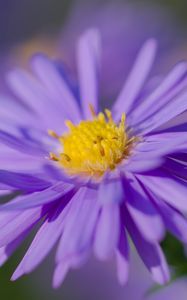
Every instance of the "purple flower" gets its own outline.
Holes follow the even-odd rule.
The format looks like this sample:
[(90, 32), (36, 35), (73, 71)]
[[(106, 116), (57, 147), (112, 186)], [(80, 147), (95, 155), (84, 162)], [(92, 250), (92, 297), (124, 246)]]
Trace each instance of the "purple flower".
[(156, 41), (151, 39), (144, 44), (124, 85), (111, 110), (100, 111), (98, 100), (98, 84), (97, 77), (100, 70), (100, 38), (98, 32), (93, 29), (86, 32), (79, 40), (77, 56), (78, 60), (79, 94), (75, 91), (68, 76), (64, 73), (60, 65), (41, 54), (34, 56), (31, 62), (33, 75), (18, 68), (7, 75), (8, 81), (16, 98), (6, 97), (1, 98), (0, 162), (1, 160), (0, 185), (2, 193), (20, 192), (18, 197), (0, 207), (0, 260), (2, 265), (37, 223), (41, 226), (23, 259), (13, 275), (12, 280), (32, 271), (46, 256), (54, 246), (58, 245), (55, 259), (56, 265), (53, 282), (54, 287), (59, 287), (69, 269), (80, 267), (93, 251), (98, 259), (105, 260), (115, 256), (116, 261), (118, 280), (124, 284), (128, 277), (129, 250), (127, 236), (129, 234), (140, 256), (156, 282), (163, 284), (169, 280), (169, 271), (159, 243), (164, 236), (165, 230), (169, 230), (181, 240), (187, 242), (187, 222), (182, 213), (187, 211), (186, 190), (186, 151), (187, 147), (186, 124), (163, 126), (186, 110), (187, 65), (184, 61), (176, 65), (165, 78), (160, 78), (159, 82), (149, 79), (149, 73), (154, 60), (156, 49)]

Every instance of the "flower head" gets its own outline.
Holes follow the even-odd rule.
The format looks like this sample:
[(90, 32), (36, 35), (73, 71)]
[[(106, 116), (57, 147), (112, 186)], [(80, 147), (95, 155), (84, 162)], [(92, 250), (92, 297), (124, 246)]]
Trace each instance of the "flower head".
[(49, 131), (49, 134), (58, 139), (62, 146), (62, 150), (58, 158), (53, 152), (50, 155), (53, 161), (58, 161), (66, 173), (74, 175), (94, 177), (100, 177), (110, 170), (114, 170), (117, 166), (120, 163), (127, 157), (132, 139), (129, 139), (125, 129), (125, 114), (122, 115), (119, 125), (115, 124), (112, 118), (111, 112), (109, 110), (105, 110), (106, 116), (100, 112), (97, 116), (91, 107), (91, 113), (92, 111), (94, 120), (87, 120), (81, 121), (78, 125), (74, 125), (71, 121), (66, 121), (66, 124), (70, 132), (66, 133), (59, 137), (54, 131)]
[(2, 265), (38, 221), (42, 223), (33, 241), (20, 264), (13, 275), (13, 280), (33, 270), (45, 257), (57, 242), (56, 265), (53, 283), (55, 287), (60, 285), (69, 269), (78, 267), (85, 262), (92, 250), (99, 259), (104, 260), (114, 256), (117, 263), (117, 272), (120, 283), (125, 283), (128, 277), (128, 248), (127, 231), (133, 241), (139, 254), (155, 280), (162, 284), (169, 280), (169, 271), (159, 244), (167, 229), (183, 241), (187, 241), (187, 222), (182, 213), (187, 211), (186, 192), (186, 124), (178, 126), (168, 122), (186, 110), (187, 65), (184, 61), (180, 63), (164, 78), (157, 81), (147, 79), (155, 56), (156, 44), (155, 40), (149, 40), (143, 45), (127, 80), (111, 110), (106, 109), (103, 114), (98, 101), (98, 86), (97, 75), (99, 70), (100, 44), (99, 33), (95, 30), (89, 30), (79, 40), (78, 51), (79, 96), (77, 96), (68, 77), (62, 74), (60, 66), (43, 55), (37, 55), (32, 58), (31, 64), (34, 77), (19, 68), (8, 74), (8, 81), (17, 99), (3, 98), (0, 112), (1, 120), (0, 140), (2, 145), (0, 155), (1, 166), (0, 175), (0, 186), (2, 193), (18, 191), (19, 195), (14, 200), (0, 206), (0, 260)]

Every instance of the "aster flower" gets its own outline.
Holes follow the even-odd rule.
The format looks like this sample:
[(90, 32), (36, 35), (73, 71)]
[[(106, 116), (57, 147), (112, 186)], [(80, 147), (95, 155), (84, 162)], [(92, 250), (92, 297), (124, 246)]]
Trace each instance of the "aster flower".
[(69, 270), (81, 266), (93, 251), (98, 259), (105, 260), (115, 256), (117, 266), (117, 275), (120, 282), (125, 283), (128, 277), (129, 248), (127, 237), (128, 233), (145, 265), (156, 282), (163, 284), (169, 280), (169, 271), (159, 243), (167, 229), (182, 241), (187, 242), (187, 222), (182, 213), (187, 211), (186, 190), (186, 139), (185, 126), (168, 125), (166, 130), (162, 126), (185, 111), (187, 107), (186, 77), (187, 67), (185, 62), (178, 63), (165, 78), (161, 78), (159, 84), (151, 83), (149, 76), (156, 52), (156, 42), (152, 38), (144, 44), (134, 64), (133, 68), (111, 110), (106, 109), (102, 113), (99, 103), (97, 75), (100, 69), (100, 38), (97, 30), (92, 29), (86, 32), (78, 42), (78, 61), (79, 95), (75, 93), (67, 76), (61, 70), (60, 65), (41, 54), (35, 55), (31, 61), (32, 74), (20, 69), (13, 70), (6, 76), (16, 98), (2, 97), (0, 114), (1, 118), (0, 139), (1, 143), (0, 158), (1, 163), (0, 180), (1, 193), (19, 192), (18, 196), (0, 207), (0, 261), (2, 265), (37, 223), (40, 227), (34, 239), (21, 262), (12, 276), (12, 281), (30, 272), (43, 260), (53, 247), (57, 244), (57, 250), (55, 260), (56, 264), (53, 282), (54, 287), (59, 287)]

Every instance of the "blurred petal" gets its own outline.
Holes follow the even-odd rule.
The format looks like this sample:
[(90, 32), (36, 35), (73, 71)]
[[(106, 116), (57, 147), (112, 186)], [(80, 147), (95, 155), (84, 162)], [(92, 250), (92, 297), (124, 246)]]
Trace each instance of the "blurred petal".
[(126, 218), (125, 223), (129, 233), (136, 247), (138, 252), (144, 263), (152, 274), (153, 278), (157, 283), (162, 284), (166, 284), (169, 280), (170, 276), (169, 275), (169, 270), (163, 254), (159, 244), (155, 243), (151, 243), (145, 240), (136, 227), (128, 213), (126, 211)]
[(67, 85), (63, 78), (59, 73), (54, 63), (46, 56), (42, 54), (39, 54), (32, 57), (32, 64), (33, 70), (39, 78), (44, 85), (52, 99), (58, 107), (61, 107), (61, 113), (64, 120), (69, 119), (76, 123), (76, 122), (80, 121), (80, 113), (77, 101), (74, 97), (70, 89)]
[(125, 230), (122, 227), (121, 230), (119, 242), (118, 248), (116, 251), (117, 269), (117, 273), (119, 282), (123, 285), (126, 284), (127, 280), (128, 280), (129, 264), (129, 250), (128, 243)]
[(121, 116), (121, 113), (124, 112), (128, 114), (132, 108), (136, 100), (136, 99), (141, 91), (144, 84), (150, 71), (155, 57), (156, 49), (156, 44), (155, 40), (151, 39), (144, 44), (138, 55), (137, 59), (134, 64), (133, 68), (119, 96), (114, 105), (113, 109), (114, 115), (116, 120), (119, 120)]
[(89, 108), (90, 103), (97, 114), (98, 110), (98, 71), (100, 55), (100, 38), (99, 34), (96, 29), (90, 29), (79, 39), (78, 48), (78, 67), (80, 87), (81, 100), (82, 104), (83, 113), (85, 118), (89, 118), (91, 115)]

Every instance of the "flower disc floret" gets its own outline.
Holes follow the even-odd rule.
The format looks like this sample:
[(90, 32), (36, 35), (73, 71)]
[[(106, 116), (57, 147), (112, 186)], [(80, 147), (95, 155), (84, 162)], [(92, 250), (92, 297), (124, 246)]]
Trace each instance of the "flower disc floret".
[(119, 124), (117, 124), (113, 121), (111, 112), (106, 109), (105, 113), (100, 113), (97, 115), (93, 113), (93, 120), (82, 120), (78, 125), (74, 125), (71, 121), (66, 121), (66, 126), (70, 130), (61, 136), (57, 136), (53, 131), (49, 133), (58, 139), (63, 149), (59, 154), (59, 157), (52, 153), (51, 154), (51, 158), (59, 162), (59, 163), (69, 175), (87, 175), (96, 177), (101, 176), (108, 170), (114, 170), (117, 165), (129, 154), (129, 145), (131, 140), (128, 137), (125, 126), (125, 116), (123, 113)]

